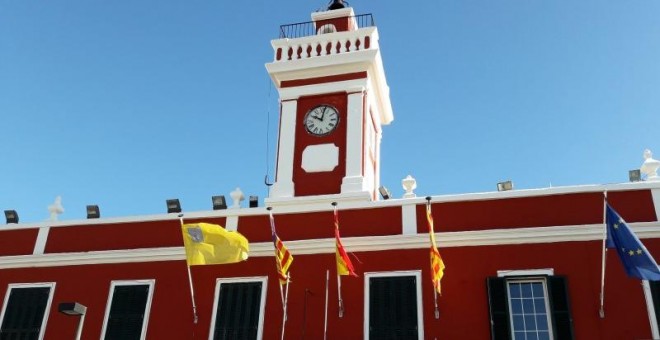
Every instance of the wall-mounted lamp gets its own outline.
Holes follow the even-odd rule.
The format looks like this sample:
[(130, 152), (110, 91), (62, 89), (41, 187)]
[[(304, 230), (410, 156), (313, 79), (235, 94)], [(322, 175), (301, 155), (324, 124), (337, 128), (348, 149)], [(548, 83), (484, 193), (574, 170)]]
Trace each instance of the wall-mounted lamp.
[(638, 169), (634, 170), (630, 170), (629, 173), (629, 181), (632, 182), (637, 182), (641, 181), (641, 171)]
[(98, 205), (88, 205), (86, 206), (87, 218), (90, 219), (96, 219), (100, 218), (100, 210)]
[(390, 199), (391, 195), (390, 191), (384, 186), (380, 186), (379, 189), (378, 189), (381, 196), (384, 200), (386, 200)]
[(250, 208), (254, 208), (258, 207), (258, 196), (249, 196), (249, 206)]
[(227, 207), (226, 200), (224, 195), (219, 195), (221, 196), (212, 196), (212, 200), (213, 210), (218, 210), (227, 209)]
[(64, 314), (71, 316), (80, 316), (79, 320), (75, 339), (80, 340), (85, 317), (86, 313), (87, 307), (77, 302), (63, 302), (58, 305), (58, 311)]
[(168, 199), (167, 201), (166, 199), (167, 211), (169, 213), (178, 213), (182, 212), (181, 206), (179, 200), (177, 199)]
[(19, 218), (17, 212), (14, 210), (6, 210), (4, 211), (6, 219), (6, 223), (9, 224), (11, 223), (16, 224), (19, 222)]
[(500, 191), (506, 191), (513, 190), (513, 182), (511, 181), (504, 181), (506, 182), (501, 182), (497, 184), (497, 190)]

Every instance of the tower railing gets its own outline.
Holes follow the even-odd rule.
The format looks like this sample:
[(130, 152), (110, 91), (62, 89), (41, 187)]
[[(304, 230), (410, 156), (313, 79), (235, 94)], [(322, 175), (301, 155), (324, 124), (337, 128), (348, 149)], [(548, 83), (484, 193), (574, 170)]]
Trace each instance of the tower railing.
[[(291, 39), (317, 35), (315, 23), (316, 22), (310, 21), (308, 22), (296, 23), (292, 24), (282, 25), (280, 26), (279, 39)], [(375, 26), (372, 14), (363, 14), (352, 17), (357, 24), (358, 28), (362, 28)]]

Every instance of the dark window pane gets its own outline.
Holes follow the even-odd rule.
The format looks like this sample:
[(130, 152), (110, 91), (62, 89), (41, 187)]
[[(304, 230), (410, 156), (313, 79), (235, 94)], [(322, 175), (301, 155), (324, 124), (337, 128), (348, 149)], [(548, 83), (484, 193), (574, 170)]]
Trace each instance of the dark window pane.
[(142, 334), (142, 330), (150, 286), (146, 285), (118, 285), (114, 287), (109, 316), (108, 317), (105, 335), (105, 340), (127, 340), (140, 339)]
[(537, 329), (542, 330), (546, 330), (550, 329), (548, 327), (547, 315), (545, 314), (541, 315), (537, 315), (536, 317)]
[(521, 297), (521, 293), (520, 284), (516, 283), (511, 283), (510, 285), (510, 289), (509, 294), (511, 298), (519, 298)]
[(370, 339), (418, 339), (418, 326), (416, 280), (415, 276), (399, 276), (397, 277), (377, 277), (371, 278), (369, 282), (370, 286), (369, 297), (370, 304), (369, 309), (369, 335)]
[(260, 313), (262, 284), (261, 282), (236, 282), (232, 283), (221, 283), (218, 303), (217, 305), (214, 335), (214, 339), (236, 339), (238, 340), (257, 339)]
[(524, 299), (523, 301), (522, 299), (523, 308), (523, 312), (526, 314), (534, 313), (534, 309), (533, 300), (529, 299)]
[(545, 303), (545, 299), (543, 298), (535, 298), (534, 301), (535, 312), (538, 314), (545, 314), (546, 312)]
[(522, 306), (522, 300), (520, 299), (513, 299), (512, 298), (511, 303), (512, 314), (522, 314), (523, 311)]

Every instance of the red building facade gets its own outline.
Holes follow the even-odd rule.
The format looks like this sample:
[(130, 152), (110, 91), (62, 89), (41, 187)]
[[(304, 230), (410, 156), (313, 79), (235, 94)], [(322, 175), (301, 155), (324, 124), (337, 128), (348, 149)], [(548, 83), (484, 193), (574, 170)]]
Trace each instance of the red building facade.
[[(266, 66), (280, 94), (282, 103), (276, 181), (266, 205), (272, 208), (279, 235), (293, 255), (284, 338), (334, 339), (651, 339), (657, 327), (655, 285), (627, 277), (616, 254), (608, 253), (604, 319), (599, 316), (604, 192), (612, 205), (640, 237), (652, 255), (660, 252), (660, 181), (430, 197), (438, 247), (447, 266), (436, 308), (429, 263), (429, 240), (424, 197), (378, 200), (381, 125), (391, 123), (393, 116), (375, 28), (347, 7), (312, 14), (314, 35), (286, 36), (273, 41), (274, 61)], [(191, 267), (198, 319), (195, 323), (178, 214), (125, 218), (110, 218), (28, 224), (8, 224), (0, 229), (0, 339), (54, 339), (71, 339), (81, 324), (81, 339), (279, 339), (282, 335), (283, 307), (275, 268), (268, 210), (264, 206), (185, 213), (185, 223), (210, 222), (242, 233), (250, 242), (249, 259), (243, 263)], [(340, 285), (345, 311), (339, 316), (332, 201), (338, 203), (342, 242), (352, 257), (358, 277), (343, 277)], [(57, 312), (60, 303), (76, 301), (88, 308), (83, 318)]]

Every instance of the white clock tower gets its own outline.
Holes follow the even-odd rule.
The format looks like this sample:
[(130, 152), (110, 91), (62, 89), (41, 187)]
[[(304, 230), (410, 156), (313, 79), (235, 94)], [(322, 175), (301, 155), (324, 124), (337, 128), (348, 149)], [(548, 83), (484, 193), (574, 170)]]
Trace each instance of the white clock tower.
[(279, 93), (281, 106), (275, 182), (266, 203), (271, 204), (298, 202), (302, 200), (376, 200), (379, 182), (381, 126), (394, 120), (378, 42), (378, 33), (370, 14), (356, 16), (352, 8), (345, 7), (342, 1), (335, 0), (326, 11), (313, 13), (311, 22), (281, 26), (280, 39), (273, 40), (274, 58), (266, 67)]

